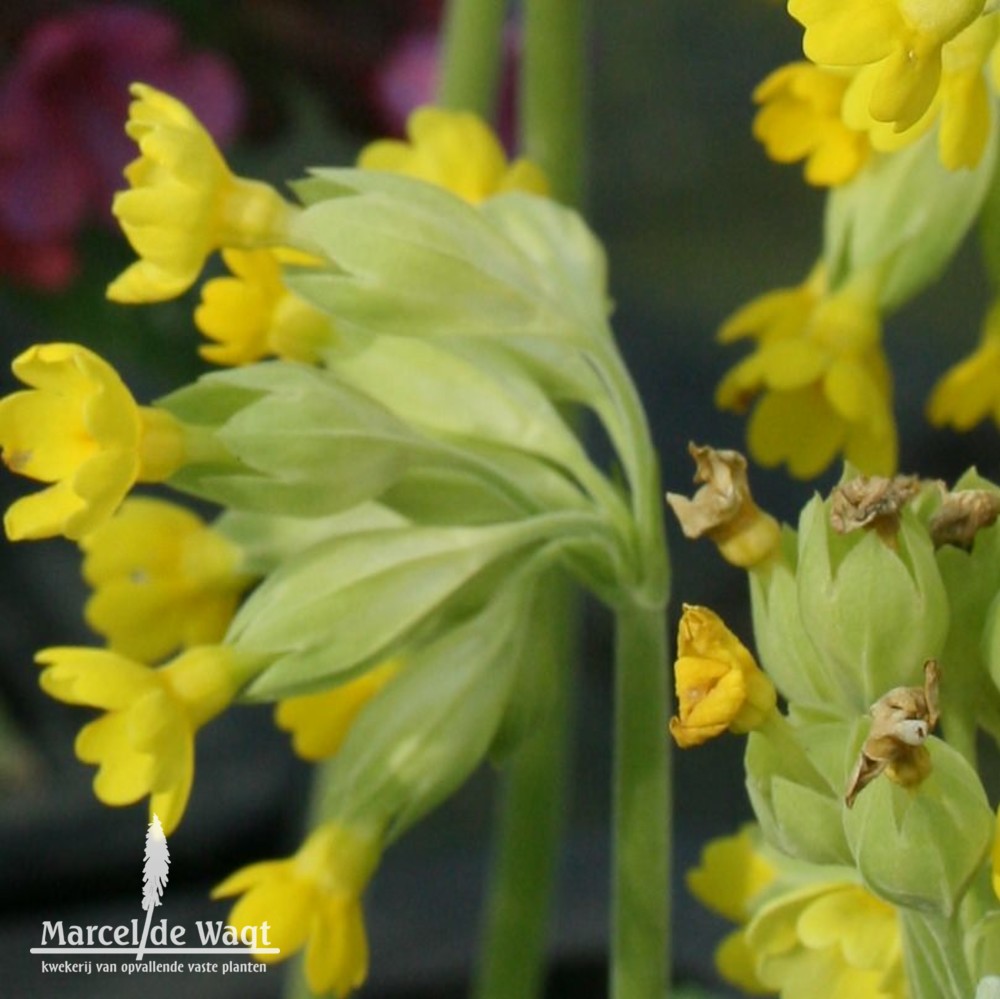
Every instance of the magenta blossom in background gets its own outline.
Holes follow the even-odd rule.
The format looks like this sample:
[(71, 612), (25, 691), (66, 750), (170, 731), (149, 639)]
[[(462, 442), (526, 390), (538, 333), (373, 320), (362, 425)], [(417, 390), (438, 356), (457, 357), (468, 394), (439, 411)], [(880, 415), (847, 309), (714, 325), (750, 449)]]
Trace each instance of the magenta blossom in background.
[(222, 146), (235, 136), (244, 113), (244, 92), (231, 64), (217, 54), (186, 49), (178, 25), (163, 13), (127, 4), (103, 4), (83, 7), (39, 21), (26, 34), (13, 60), (0, 79), (0, 274), (40, 289), (58, 291), (70, 282), (78, 269), (74, 240), (81, 226), (92, 220), (109, 220), (112, 194), (123, 185), (122, 170), (134, 155), (134, 147), (123, 132), (129, 99), (128, 85), (138, 79), (170, 92), (188, 104)]

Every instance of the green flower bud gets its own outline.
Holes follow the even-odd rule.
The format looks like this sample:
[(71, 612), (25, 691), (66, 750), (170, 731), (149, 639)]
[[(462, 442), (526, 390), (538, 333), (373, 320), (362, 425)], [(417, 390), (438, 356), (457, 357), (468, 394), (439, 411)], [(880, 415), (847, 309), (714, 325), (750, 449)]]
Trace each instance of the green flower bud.
[[(978, 775), (957, 751), (933, 736), (925, 744), (930, 754), (931, 769), (918, 786), (908, 789), (880, 776), (859, 794), (853, 808), (843, 812), (844, 832), (859, 871), (870, 890), (899, 906), (934, 912), (949, 917), (988, 855), (994, 836), (994, 818)], [(865, 729), (859, 724), (854, 745), (859, 749)]]
[(849, 723), (816, 717), (795, 726), (776, 713), (772, 713), (759, 728), (749, 735), (745, 759), (748, 793), (765, 837), (774, 846), (790, 856), (820, 864), (851, 864), (851, 854), (844, 836), (841, 821), (841, 787), (829, 780), (827, 774), (840, 772), (846, 736), (850, 729)]
[(872, 530), (838, 534), (830, 527), (829, 504), (816, 497), (803, 509), (799, 527), (798, 600), (803, 625), (826, 665), (827, 674), (839, 677), (839, 707), (860, 715), (888, 689), (919, 683), (924, 660), (939, 656), (948, 628), (948, 601), (928, 533), (909, 509), (901, 510), (899, 531), (888, 543)]

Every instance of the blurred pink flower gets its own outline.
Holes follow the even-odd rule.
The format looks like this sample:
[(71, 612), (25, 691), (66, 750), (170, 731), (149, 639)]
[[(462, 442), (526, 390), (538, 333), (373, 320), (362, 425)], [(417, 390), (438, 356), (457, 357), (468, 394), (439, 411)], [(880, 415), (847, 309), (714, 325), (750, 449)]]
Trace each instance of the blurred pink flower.
[(163, 13), (127, 4), (94, 4), (49, 17), (36, 23), (26, 34), (13, 61), (0, 78), (0, 274), (43, 290), (59, 290), (71, 281), (78, 267), (74, 239), (81, 226), (90, 220), (109, 220), (112, 193), (122, 185), (121, 172), (135, 152), (124, 131), (131, 82), (140, 80), (170, 92), (188, 104), (221, 145), (234, 138), (244, 112), (244, 91), (231, 65), (220, 55), (186, 49), (178, 25)]

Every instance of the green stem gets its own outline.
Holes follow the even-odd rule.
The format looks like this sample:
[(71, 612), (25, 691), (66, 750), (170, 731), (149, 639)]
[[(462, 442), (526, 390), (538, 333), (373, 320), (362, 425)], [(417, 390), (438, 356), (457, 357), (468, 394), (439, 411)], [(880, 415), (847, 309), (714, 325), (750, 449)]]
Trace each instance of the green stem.
[(534, 629), (536, 642), (530, 644), (533, 670), (550, 671), (553, 700), (544, 722), (518, 750), (505, 772), (496, 833), (496, 840), (482, 950), (472, 994), (477, 999), (532, 999), (543, 994), (546, 933), (551, 906), (556, 854), (564, 822), (564, 800), (569, 757), (571, 698), (570, 662), (573, 656), (576, 599), (567, 577), (553, 573), (540, 589)]
[(614, 835), (612, 901), (611, 999), (659, 999), (668, 995), (670, 962), (669, 935), (670, 767), (667, 733), (667, 684), (665, 619), (662, 607), (626, 602), (617, 609), (616, 644), (615, 762), (613, 795)]
[(437, 103), (446, 108), (470, 111), (489, 121), (493, 118), (502, 65), (504, 24), (506, 11), (506, 0), (448, 0), (442, 42), (441, 64)]
[(521, 68), (519, 113), (524, 154), (540, 165), (549, 178), (554, 196), (565, 203), (578, 206), (583, 200), (585, 163), (584, 158), (586, 59), (586, 0), (526, 0), (524, 7), (524, 34)]
[(910, 999), (939, 999), (946, 996), (972, 996), (976, 989), (964, 957), (963, 933), (957, 917), (949, 918), (929, 913), (921, 913), (911, 909), (900, 909), (903, 930), (906, 974)]

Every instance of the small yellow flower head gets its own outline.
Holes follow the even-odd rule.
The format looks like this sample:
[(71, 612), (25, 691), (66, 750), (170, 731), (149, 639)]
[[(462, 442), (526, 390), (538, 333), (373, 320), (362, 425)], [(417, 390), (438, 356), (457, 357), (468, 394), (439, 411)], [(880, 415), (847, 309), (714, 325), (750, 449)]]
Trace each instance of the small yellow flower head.
[(871, 144), (864, 132), (847, 126), (841, 115), (841, 106), (851, 77), (804, 62), (797, 62), (780, 67), (763, 80), (754, 91), (754, 101), (762, 107), (753, 122), (753, 134), (764, 146), (769, 157), (782, 164), (805, 160), (805, 178), (811, 184), (819, 186), (841, 185), (854, 177), (868, 159)]
[(243, 895), (231, 911), (228, 923), (238, 929), (269, 922), (271, 942), (281, 953), (254, 955), (263, 962), (282, 961), (305, 946), (305, 974), (311, 990), (318, 995), (331, 992), (341, 998), (364, 983), (368, 968), (368, 947), (360, 898), (380, 859), (378, 838), (367, 830), (332, 821), (315, 829), (291, 859), (254, 863), (234, 873), (213, 891), (213, 899)]
[(61, 534), (76, 541), (107, 521), (136, 481), (150, 482), (166, 480), (183, 462), (183, 445), (180, 428), (165, 411), (139, 407), (115, 371), (103, 360), (85, 348), (76, 344), (56, 343), (31, 347), (13, 361), (13, 373), (30, 388), (0, 399), (0, 446), (5, 464), (14, 472), (52, 485), (38, 493), (17, 500), (3, 518), (7, 535), (12, 540), (37, 539)]
[(696, 464), (695, 482), (703, 484), (692, 499), (669, 492), (666, 497), (679, 522), (686, 537), (696, 539), (706, 535), (717, 545), (720, 553), (731, 564), (744, 568), (752, 568), (777, 550), (780, 543), (780, 528), (776, 520), (758, 507), (751, 496), (746, 472), (747, 464), (744, 456), (735, 451), (700, 447), (691, 443), (688, 449)]
[(684, 605), (678, 633), (678, 657), (674, 665), (675, 685), (679, 714), (670, 720), (670, 733), (682, 749), (698, 745), (728, 730), (737, 733), (745, 733), (759, 726), (766, 716), (775, 709), (776, 695), (773, 684), (758, 667), (751, 654), (713, 611), (703, 607)]
[(857, 469), (870, 474), (892, 474), (897, 461), (897, 440), (891, 408), (891, 376), (881, 345), (881, 327), (875, 296), (867, 281), (859, 281), (835, 293), (815, 297), (810, 308), (805, 306), (816, 293), (815, 271), (802, 290), (770, 294), (743, 307), (723, 326), (719, 337), (725, 341), (749, 335), (759, 340), (756, 351), (726, 373), (716, 392), (717, 406), (742, 412), (759, 396), (748, 426), (748, 448), (756, 460), (767, 467), (786, 462), (792, 475), (805, 479), (819, 474), (842, 452)]
[(991, 306), (984, 323), (980, 343), (975, 351), (946, 372), (933, 389), (927, 408), (928, 419), (936, 426), (950, 426), (959, 431), (966, 431), (990, 416), (1000, 427), (1000, 299)]
[[(686, 881), (689, 891), (706, 907), (734, 923), (745, 924), (751, 917), (755, 900), (776, 881), (777, 873), (775, 867), (756, 847), (756, 827), (747, 824), (735, 835), (713, 839), (703, 849), (699, 866), (687, 872)], [(716, 949), (715, 960), (721, 976), (747, 993), (756, 994), (767, 991), (757, 977), (752, 954), (747, 945), (744, 930), (737, 930), (727, 936)]]
[(126, 499), (117, 514), (79, 543), (84, 553), (83, 576), (95, 591), (84, 608), (87, 623), (106, 640), (112, 650), (143, 662), (158, 662), (181, 648), (216, 643), (222, 640), (240, 598), (251, 578), (240, 573), (241, 554), (239, 548), (204, 523), (196, 514), (170, 502), (149, 498)]
[(279, 244), (286, 230), (290, 207), (271, 186), (234, 176), (208, 133), (183, 103), (148, 85), (137, 83), (130, 88), (134, 98), (125, 132), (138, 144), (141, 155), (124, 170), (130, 189), (116, 194), (112, 209), (140, 260), (123, 272), (108, 288), (108, 298), (124, 303), (155, 302), (177, 297), (189, 288), (198, 277), (210, 252), (223, 247), (251, 248)]
[(756, 974), (763, 985), (789, 999), (812, 999), (818, 981), (823, 983), (824, 994), (856, 997), (860, 999), (904, 999), (908, 994), (903, 967), (901, 926), (897, 910), (862, 887), (848, 882), (831, 881), (794, 888), (766, 903), (755, 914), (744, 932), (749, 952), (753, 955)]
[(378, 140), (365, 147), (359, 156), (358, 166), (364, 169), (379, 170), (408, 175), (442, 187), (471, 203), (477, 204), (494, 195), (515, 190), (542, 195), (549, 194), (548, 181), (538, 166), (523, 158), (509, 164), (497, 137), (478, 117), (470, 113), (427, 106), (412, 111), (407, 124), (408, 141)]
[(988, 67), (1000, 30), (1000, 16), (991, 14), (975, 21), (943, 46), (941, 76), (936, 95), (920, 118), (905, 130), (900, 130), (895, 123), (878, 120), (871, 113), (873, 94), (879, 82), (879, 69), (875, 66), (864, 67), (852, 80), (844, 97), (842, 110), (845, 123), (851, 128), (866, 133), (873, 148), (877, 151), (891, 153), (915, 141), (939, 121), (938, 146), (941, 161), (948, 169), (975, 168), (985, 149), (992, 122)]
[(910, 0), (887, 0), (873, 5), (869, 0), (788, 0), (788, 12), (805, 27), (803, 46), (807, 58), (820, 65), (843, 67), (874, 67), (877, 75), (872, 88), (869, 110), (875, 120), (894, 123), (897, 132), (913, 126), (924, 114), (937, 94), (941, 75), (943, 46), (981, 16), (985, 0), (939, 0), (933, 3), (915, 3)]
[(204, 359), (216, 364), (233, 366), (252, 363), (268, 356), (311, 363), (316, 361), (320, 349), (331, 337), (330, 320), (326, 315), (292, 293), (282, 279), (281, 264), (308, 266), (316, 259), (295, 251), (278, 248), (274, 250), (223, 250), (222, 256), (233, 275), (208, 281), (202, 291), (202, 301), (194, 313), (195, 323), (203, 334), (215, 343), (202, 346), (198, 351)]
[(760, 850), (756, 827), (746, 826), (736, 835), (711, 841), (703, 852), (700, 866), (688, 873), (688, 889), (707, 907), (742, 927), (724, 940), (714, 955), (722, 977), (752, 995), (779, 992), (786, 999), (810, 999), (817, 994), (817, 983), (822, 983), (822, 994), (865, 999), (903, 999), (907, 994), (902, 958), (901, 928), (897, 910), (859, 885), (842, 880), (831, 880), (825, 868), (791, 867), (780, 854)]
[(291, 733), (294, 752), (303, 759), (317, 761), (334, 755), (339, 749), (356, 717), (365, 706), (399, 671), (402, 662), (392, 658), (357, 677), (321, 693), (292, 697), (279, 702), (275, 710), (275, 720), (278, 727)]
[(102, 709), (106, 714), (81, 728), (74, 747), (79, 760), (99, 767), (94, 780), (95, 795), (107, 806), (128, 805), (150, 795), (150, 814), (157, 814), (167, 835), (179, 825), (188, 800), (194, 777), (194, 738), (197, 731), (229, 705), (245, 679), (231, 650), (224, 646), (203, 646), (185, 652), (163, 668), (155, 669), (110, 651), (81, 647), (53, 647), (37, 653), (36, 661), (44, 668), (39, 681), (46, 693), (62, 702)]

